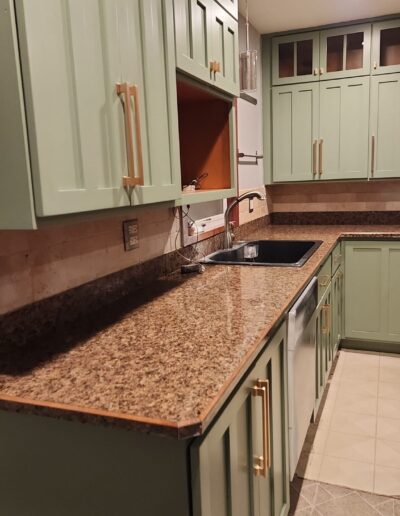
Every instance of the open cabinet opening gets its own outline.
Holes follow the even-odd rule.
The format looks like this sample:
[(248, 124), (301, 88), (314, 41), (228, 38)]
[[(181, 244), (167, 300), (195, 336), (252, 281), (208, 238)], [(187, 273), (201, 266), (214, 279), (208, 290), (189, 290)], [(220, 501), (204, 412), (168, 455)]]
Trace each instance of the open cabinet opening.
[(233, 106), (232, 102), (219, 97), (203, 89), (178, 79), (177, 86), (181, 168), (183, 193), (190, 193), (231, 188), (232, 155), (231, 150), (231, 132), (232, 128), (231, 117)]

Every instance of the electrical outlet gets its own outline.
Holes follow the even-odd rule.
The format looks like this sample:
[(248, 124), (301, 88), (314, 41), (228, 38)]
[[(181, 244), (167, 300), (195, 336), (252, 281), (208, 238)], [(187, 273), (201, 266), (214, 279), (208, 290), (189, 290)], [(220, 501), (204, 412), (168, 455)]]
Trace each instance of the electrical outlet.
[(123, 222), (123, 231), (124, 245), (125, 251), (130, 251), (139, 247), (138, 223), (138, 219), (128, 220)]

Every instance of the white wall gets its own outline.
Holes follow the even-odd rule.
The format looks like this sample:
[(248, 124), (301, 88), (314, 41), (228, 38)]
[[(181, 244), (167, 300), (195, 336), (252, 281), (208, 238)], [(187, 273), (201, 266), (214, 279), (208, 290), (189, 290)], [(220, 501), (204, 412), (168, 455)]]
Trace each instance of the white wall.
[[(258, 50), (257, 91), (248, 93), (257, 99), (258, 103), (254, 105), (242, 99), (238, 99), (238, 146), (239, 152), (243, 152), (247, 154), (254, 154), (256, 150), (260, 155), (263, 151), (262, 114), (262, 81), (261, 58), (261, 42), (260, 35), (250, 24), (250, 48)], [(244, 190), (252, 188), (256, 188), (264, 185), (263, 168), (263, 161), (260, 160), (258, 166), (254, 165), (239, 165), (239, 190)], [(246, 48), (246, 29), (245, 18), (239, 16), (239, 48), (242, 53)]]

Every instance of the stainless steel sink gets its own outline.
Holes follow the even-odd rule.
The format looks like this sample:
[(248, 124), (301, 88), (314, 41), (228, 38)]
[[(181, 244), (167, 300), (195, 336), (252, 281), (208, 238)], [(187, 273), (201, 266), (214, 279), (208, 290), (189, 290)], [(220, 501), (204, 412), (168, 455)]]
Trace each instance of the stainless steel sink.
[(282, 240), (257, 240), (255, 241), (243, 242), (230, 249), (218, 251), (207, 256), (202, 262), (208, 264), (247, 265), (290, 267), (301, 267), (312, 255), (323, 241)]

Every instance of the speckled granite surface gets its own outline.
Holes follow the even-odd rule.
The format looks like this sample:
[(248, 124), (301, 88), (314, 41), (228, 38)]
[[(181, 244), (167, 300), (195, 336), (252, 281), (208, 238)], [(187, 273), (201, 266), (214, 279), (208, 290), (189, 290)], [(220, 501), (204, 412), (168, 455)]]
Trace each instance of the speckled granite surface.
[(0, 349), (0, 408), (46, 415), (122, 426), (144, 431), (158, 432), (178, 438), (190, 437), (202, 433), (264, 345), (264, 338), (272, 333), (298, 295), (322, 263), (340, 236), (356, 238), (400, 238), (400, 226), (267, 226), (248, 235), (247, 239), (320, 239), (324, 243), (301, 269), (236, 266), (208, 266), (204, 274), (192, 276), (171, 275), (103, 310), (82, 319), (68, 334), (56, 335), (35, 346), (5, 346)]

